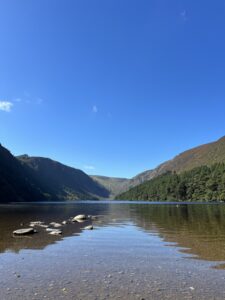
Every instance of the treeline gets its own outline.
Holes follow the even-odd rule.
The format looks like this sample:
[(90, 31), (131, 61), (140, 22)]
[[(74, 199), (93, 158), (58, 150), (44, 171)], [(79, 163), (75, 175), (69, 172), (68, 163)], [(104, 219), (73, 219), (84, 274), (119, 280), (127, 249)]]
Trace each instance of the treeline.
[(225, 201), (225, 163), (220, 163), (209, 166), (203, 166), (178, 174), (175, 172), (168, 172), (133, 188), (128, 191), (117, 196), (116, 199), (127, 200), (139, 200), (162, 201)]

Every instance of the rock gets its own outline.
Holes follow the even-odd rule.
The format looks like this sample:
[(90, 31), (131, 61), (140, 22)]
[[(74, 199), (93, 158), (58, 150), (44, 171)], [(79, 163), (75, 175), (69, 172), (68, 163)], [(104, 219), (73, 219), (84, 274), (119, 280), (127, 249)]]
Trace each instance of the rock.
[(34, 221), (30, 222), (31, 227), (32, 226), (37, 226), (45, 224), (43, 223), (45, 222), (37, 221)]
[(74, 221), (72, 222), (83, 223), (87, 220), (76, 220)]
[(62, 226), (62, 224), (54, 222), (52, 222), (48, 225), (54, 226), (52, 227), (58, 228)]
[(32, 222), (30, 223), (30, 227), (34, 227), (38, 226), (39, 227), (46, 228), (49, 226), (45, 225), (44, 226), (44, 222), (38, 222), (40, 221), (36, 222)]
[(56, 230), (57, 229), (51, 228), (46, 228), (46, 231), (49, 232)]
[(68, 221), (63, 221), (62, 224), (64, 225), (68, 224)]
[(39, 227), (46, 228), (48, 228), (48, 225), (41, 224), (40, 226), (39, 224)]
[(93, 230), (93, 225), (89, 225), (83, 228), (86, 230)]
[(62, 233), (62, 231), (57, 229), (55, 229), (50, 232), (49, 233), (49, 234), (54, 235), (61, 235)]
[(79, 221), (77, 222), (82, 221), (87, 219), (86, 215), (80, 214), (82, 215), (78, 215), (76, 216), (71, 220), (74, 222)]
[(26, 228), (24, 229), (20, 229), (13, 231), (13, 234), (16, 235), (23, 235), (32, 234), (36, 232), (33, 228)]

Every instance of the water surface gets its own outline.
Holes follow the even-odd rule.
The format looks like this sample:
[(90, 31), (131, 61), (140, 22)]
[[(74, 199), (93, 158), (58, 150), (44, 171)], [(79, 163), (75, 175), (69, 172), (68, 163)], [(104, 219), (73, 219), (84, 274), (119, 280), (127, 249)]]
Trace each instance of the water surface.
[[(4, 205), (0, 206), (0, 299), (225, 299), (225, 204), (167, 204), (139, 202), (103, 202), (89, 201), (87, 202), (51, 203)], [(53, 221), (60, 222), (81, 213), (90, 214), (99, 216), (98, 220), (93, 221), (94, 231), (82, 230), (90, 221), (63, 226), (63, 236), (50, 236), (43, 228), (38, 228), (38, 233), (32, 236), (20, 238), (15, 238), (11, 235), (13, 230), (23, 227), (27, 227), (30, 221), (43, 221), (47, 224)]]

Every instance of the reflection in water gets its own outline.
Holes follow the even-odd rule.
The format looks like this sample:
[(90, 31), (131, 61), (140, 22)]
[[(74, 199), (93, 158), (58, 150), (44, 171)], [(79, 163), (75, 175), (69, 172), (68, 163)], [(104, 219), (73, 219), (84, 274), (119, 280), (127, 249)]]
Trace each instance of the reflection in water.
[[(175, 299), (179, 300), (188, 299), (204, 300), (209, 299), (225, 299), (224, 283), (225, 271), (210, 268), (216, 260), (220, 268), (224, 268), (225, 254), (225, 205), (188, 205), (117, 202), (90, 202), (23, 204), (8, 206), (0, 206), (0, 299), (75, 299), (107, 299), (112, 300), (117, 299), (128, 300), (147, 299)], [(92, 222), (96, 230), (83, 232), (83, 227), (88, 223), (78, 223), (62, 226), (63, 236), (50, 236), (44, 229), (38, 228), (39, 232), (31, 237), (13, 238), (12, 231), (21, 227), (26, 227), (31, 221), (60, 222), (81, 213), (96, 215), (101, 215), (100, 219)], [(192, 256), (179, 252), (186, 251), (199, 259), (185, 259)], [(35, 249), (40, 251), (28, 250)]]
[[(79, 204), (69, 203), (65, 204), (53, 203), (49, 204), (41, 203), (39, 204), (29, 204), (7, 205), (0, 206), (0, 252), (10, 251), (14, 252), (18, 252), (22, 249), (44, 249), (47, 245), (52, 244), (59, 240), (69, 236), (80, 234), (84, 226), (88, 225), (91, 221), (87, 221), (84, 223), (75, 223), (66, 225), (62, 227), (63, 232), (63, 236), (54, 236), (47, 233), (45, 228), (36, 227), (38, 233), (33, 235), (19, 237), (13, 237), (12, 232), (16, 229), (29, 227), (30, 222), (35, 221), (42, 221), (46, 224), (53, 222), (61, 222), (75, 216), (76, 215), (85, 211), (86, 214), (94, 213), (91, 206), (87, 206), (81, 203)], [(101, 215), (106, 213), (107, 206), (97, 205), (95, 207), (95, 214)]]
[(142, 228), (149, 231), (157, 231), (160, 236), (166, 241), (172, 243), (176, 243), (176, 245), (183, 248), (187, 248), (182, 252), (190, 253), (200, 259), (211, 261), (225, 261), (225, 205), (197, 205), (184, 204), (182, 205), (139, 205), (135, 206), (132, 217), (135, 223)]
[(39, 233), (32, 236), (20, 238), (13, 238), (12, 235), (13, 230), (23, 227), (27, 227), (30, 222), (39, 220), (43, 221), (47, 224), (53, 221), (59, 222), (81, 213), (97, 215), (105, 215), (93, 224), (99, 227), (112, 225), (119, 226), (132, 223), (146, 232), (159, 235), (165, 242), (174, 243), (179, 247), (186, 248), (181, 250), (192, 254), (200, 259), (211, 261), (220, 261), (221, 263), (225, 261), (225, 205), (185, 204), (176, 205), (150, 204), (122, 203), (80, 202), (78, 203), (36, 204), (30, 205), (24, 204), (8, 206), (0, 206), (0, 252), (10, 251), (17, 252), (22, 249), (44, 249), (46, 246), (66, 237), (81, 234), (84, 224), (77, 223), (63, 226), (63, 237), (53, 236), (46, 233), (44, 229), (38, 228)]

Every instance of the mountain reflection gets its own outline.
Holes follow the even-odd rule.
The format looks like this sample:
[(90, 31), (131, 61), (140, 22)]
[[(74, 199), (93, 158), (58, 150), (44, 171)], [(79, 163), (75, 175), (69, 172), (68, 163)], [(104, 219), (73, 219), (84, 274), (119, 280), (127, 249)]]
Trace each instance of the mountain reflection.
[(54, 221), (61, 222), (81, 213), (96, 215), (102, 215), (98, 221), (94, 221), (94, 226), (101, 228), (101, 226), (116, 226), (125, 225), (130, 222), (144, 231), (160, 236), (167, 243), (172, 243), (181, 248), (180, 251), (192, 254), (193, 257), (204, 260), (221, 262), (221, 268), (225, 260), (225, 205), (187, 204), (146, 204), (126, 203), (112, 202), (99, 203), (93, 202), (85, 203), (42, 204), (22, 204), (18, 205), (0, 206), (0, 253), (8, 251), (18, 252), (22, 249), (43, 249), (47, 246), (72, 235), (80, 235), (83, 229), (81, 229), (89, 223), (81, 223), (69, 224), (62, 227), (63, 231), (63, 236), (51, 236), (43, 228), (38, 228), (38, 234), (26, 237), (16, 238), (12, 237), (12, 232), (16, 229), (23, 227), (27, 227), (31, 221), (43, 221), (47, 224)]
[(80, 203), (68, 203), (58, 204), (60, 203), (50, 204), (43, 203), (41, 204), (29, 204), (7, 205), (0, 206), (0, 253), (8, 251), (11, 251), (16, 253), (23, 249), (43, 249), (47, 246), (72, 235), (78, 235), (82, 232), (82, 228), (90, 223), (90, 221), (86, 221), (83, 223), (76, 223), (68, 224), (62, 227), (63, 232), (62, 236), (57, 236), (49, 235), (44, 228), (39, 227), (35, 227), (38, 232), (37, 234), (19, 237), (13, 237), (12, 232), (16, 229), (29, 227), (30, 222), (35, 221), (42, 221), (46, 224), (53, 222), (61, 222), (81, 213), (102, 215), (106, 213), (108, 206), (106, 205), (99, 205), (97, 204), (93, 206)]
[(182, 205), (137, 205), (133, 207), (132, 214), (133, 221), (140, 227), (148, 231), (156, 231), (166, 242), (175, 243), (179, 247), (186, 248), (180, 251), (192, 254), (200, 259), (211, 261), (225, 261), (225, 205), (196, 205), (184, 204)]

